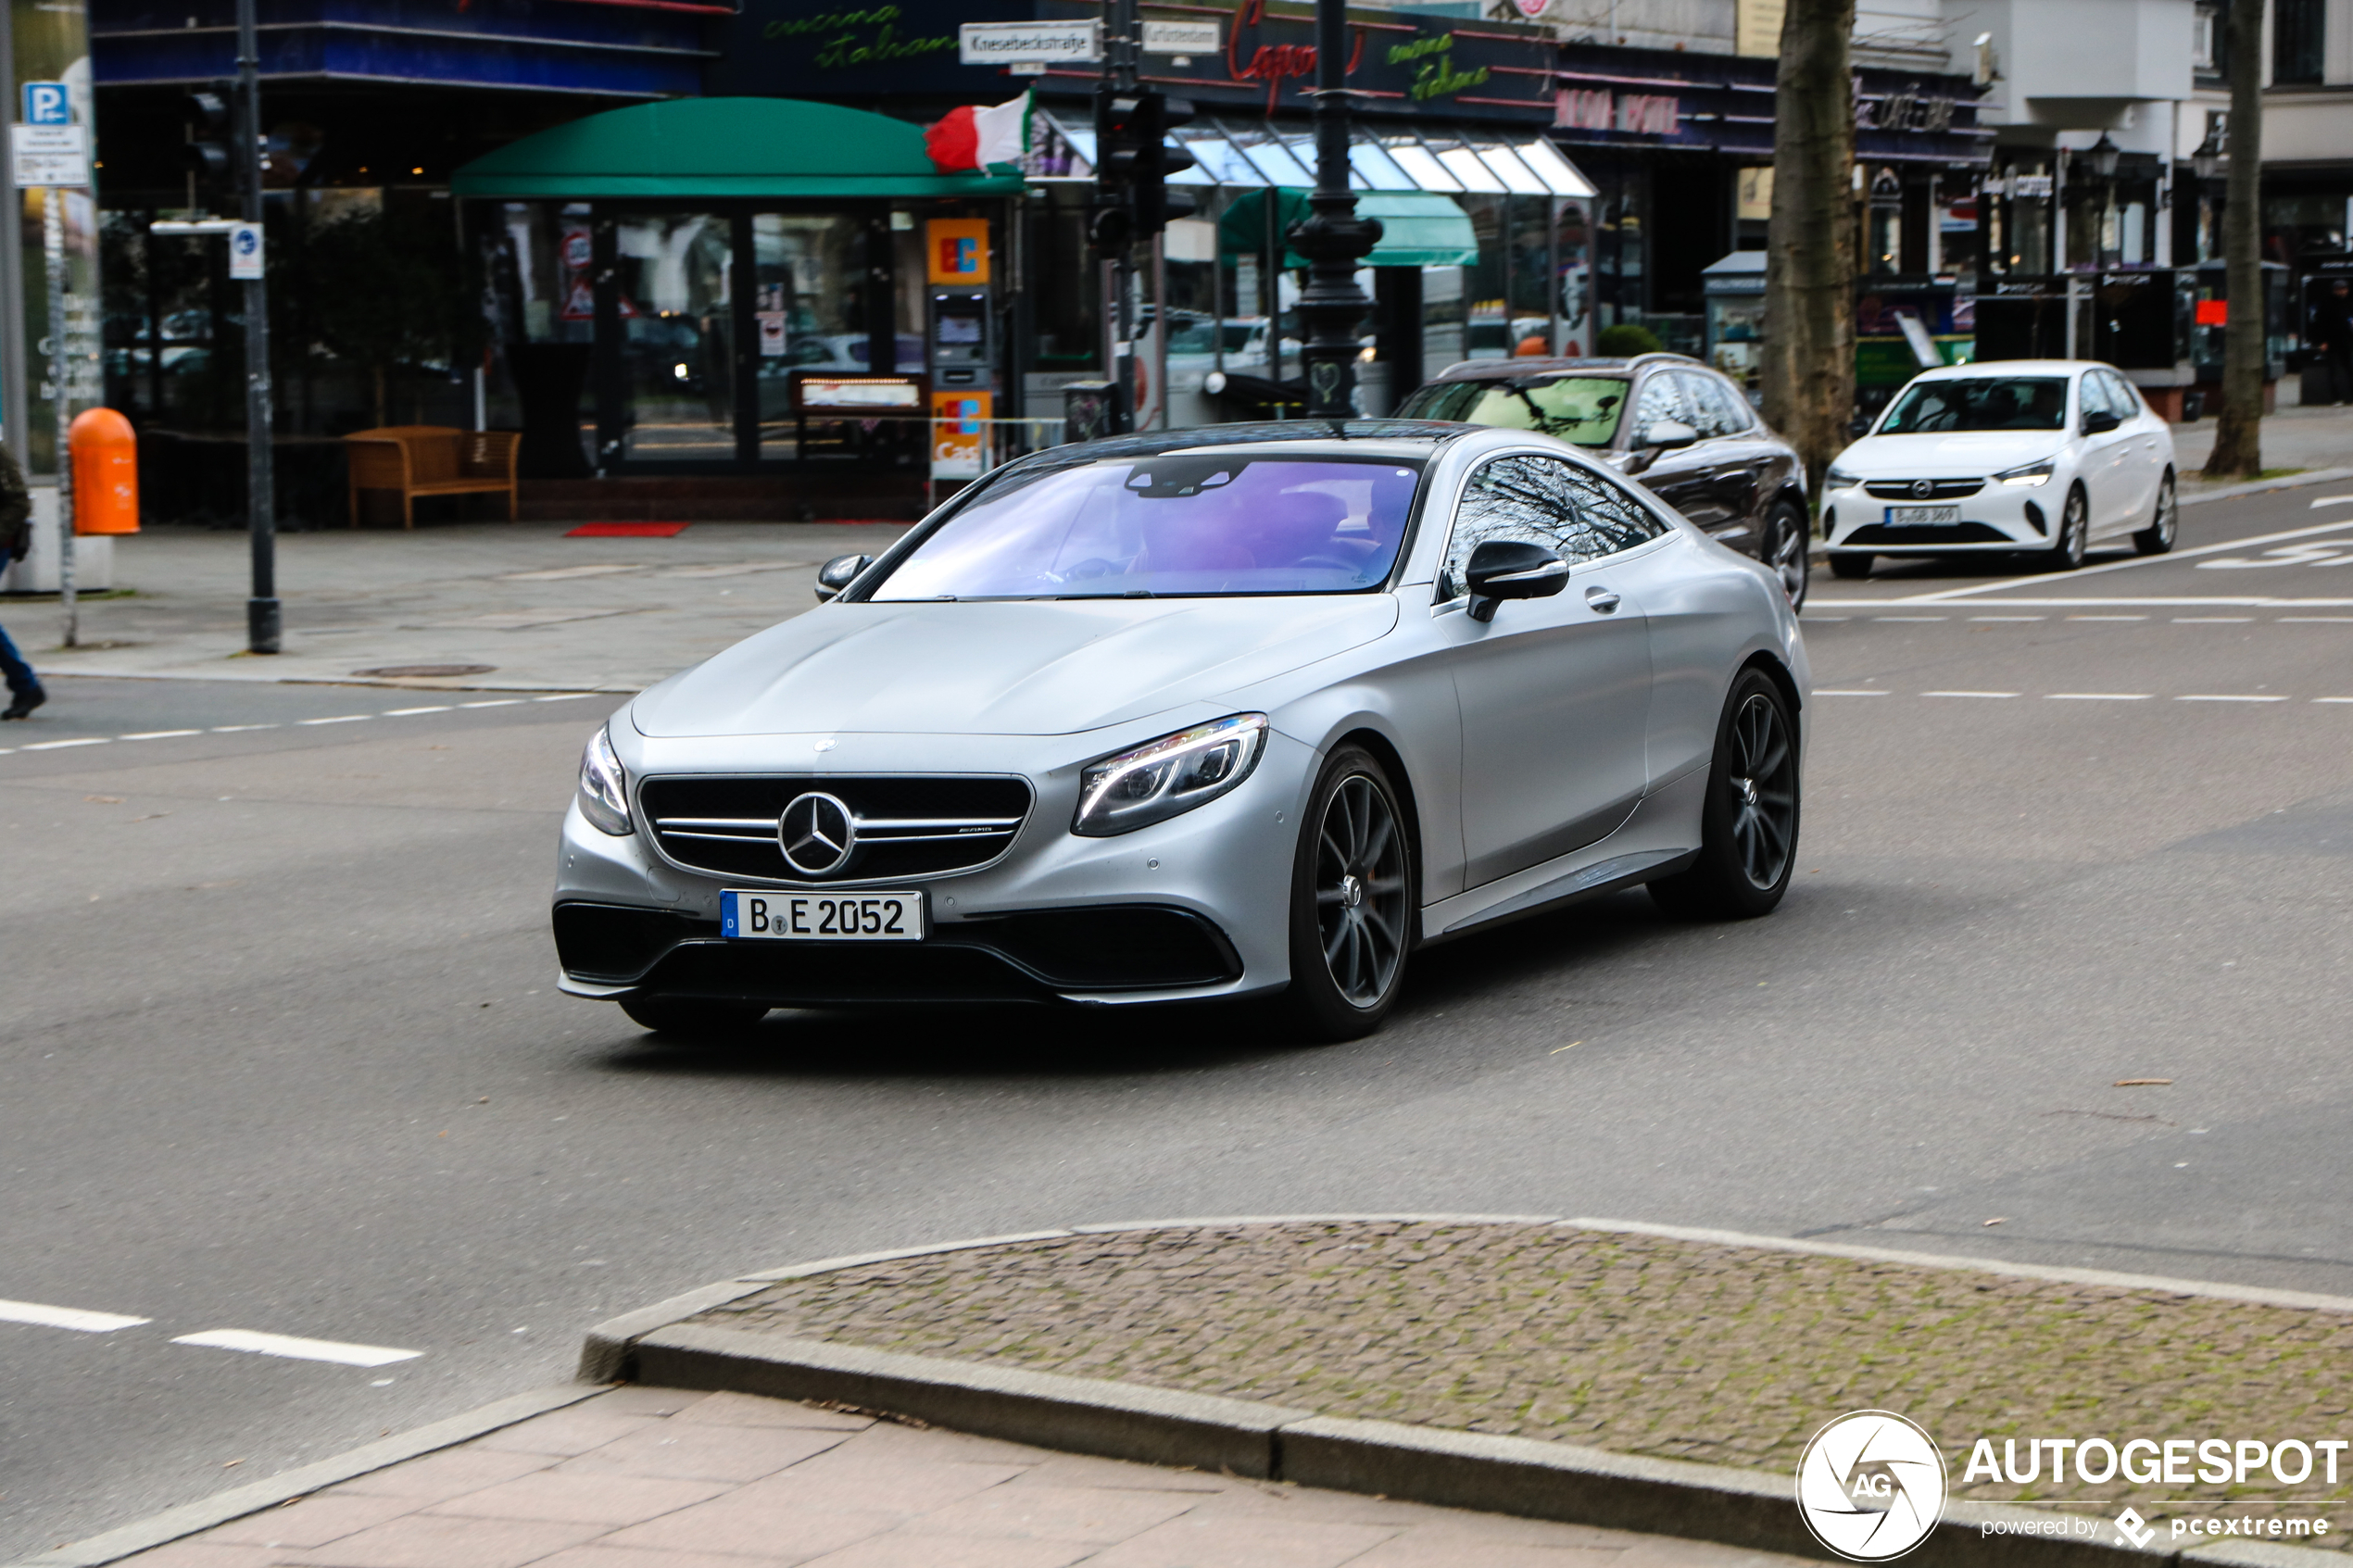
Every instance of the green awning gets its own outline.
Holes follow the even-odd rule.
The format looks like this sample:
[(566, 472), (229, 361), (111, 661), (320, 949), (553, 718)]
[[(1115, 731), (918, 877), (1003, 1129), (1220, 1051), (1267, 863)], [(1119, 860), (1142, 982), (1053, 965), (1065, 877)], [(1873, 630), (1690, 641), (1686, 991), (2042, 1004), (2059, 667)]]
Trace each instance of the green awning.
[(459, 168), (451, 178), (457, 196), (520, 198), (941, 197), (1019, 194), (1024, 183), (1015, 172), (940, 174), (925, 153), (923, 127), (873, 113), (814, 102), (755, 97), (671, 99), (590, 115), (515, 142)]
[[(1356, 191), (1356, 213), (1380, 220), (1384, 232), (1365, 264), (1376, 267), (1467, 266), (1478, 262), (1478, 240), (1467, 214), (1449, 196), (1436, 192)], [(1265, 216), (1268, 199), (1275, 200), (1275, 224), (1277, 234), (1309, 215), (1306, 191), (1291, 188), (1247, 192), (1219, 220), (1221, 253), (1230, 257), (1262, 257), (1266, 250)], [(1286, 268), (1306, 267), (1306, 259), (1287, 249), (1283, 264)]]

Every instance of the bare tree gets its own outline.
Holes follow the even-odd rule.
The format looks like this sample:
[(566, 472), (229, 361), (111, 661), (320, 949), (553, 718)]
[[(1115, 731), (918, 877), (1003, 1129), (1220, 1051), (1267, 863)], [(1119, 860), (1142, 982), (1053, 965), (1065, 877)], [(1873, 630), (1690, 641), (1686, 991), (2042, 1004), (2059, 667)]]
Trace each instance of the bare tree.
[(1774, 178), (1768, 234), (1762, 388), (1766, 418), (1793, 444), (1805, 464), (1810, 491), (1818, 495), (1823, 471), (1847, 440), (1854, 385), (1854, 286), (1856, 245), (1853, 189), (1855, 112), (1849, 57), (1856, 0), (1789, 0), (1784, 18), (1777, 77)]
[(2231, 0), (2225, 22), (2225, 45), (2232, 99), (2227, 129), (2228, 169), (2224, 229), (2229, 308), (2226, 327), (2222, 403), (2214, 445), (2203, 472), (2207, 478), (2256, 477), (2261, 470), (2260, 438), (2266, 353), (2264, 282), (2260, 267), (2261, 50), (2265, 5), (2262, 0)]

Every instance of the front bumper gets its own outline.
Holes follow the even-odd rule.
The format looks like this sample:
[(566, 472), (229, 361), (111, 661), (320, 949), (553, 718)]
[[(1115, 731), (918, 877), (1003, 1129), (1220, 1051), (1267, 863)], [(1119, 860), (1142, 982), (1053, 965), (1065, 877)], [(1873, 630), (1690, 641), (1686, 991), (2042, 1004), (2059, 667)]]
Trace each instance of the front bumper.
[[(988, 771), (1026, 771), (1037, 801), (1006, 856), (986, 868), (903, 884), (926, 894), (932, 932), (921, 944), (734, 942), (719, 936), (722, 888), (775, 885), (686, 872), (658, 859), (642, 831), (616, 838), (593, 828), (574, 806), (565, 816), (553, 917), (565, 990), (586, 996), (673, 995), (764, 1001), (774, 1006), (949, 1001), (1035, 1000), (1114, 1004), (1232, 997), (1277, 989), (1288, 983), (1289, 889), (1300, 810), (1318, 760), (1311, 748), (1276, 732), (1252, 774), (1228, 795), (1169, 821), (1108, 839), (1070, 834), (1078, 768), (1105, 749), (1092, 742), (1068, 767), (1025, 771), (991, 762)], [(862, 737), (842, 736), (837, 767), (864, 771)], [(977, 771), (981, 759), (939, 756), (940, 771)]]
[[(1830, 548), (1894, 555), (1931, 555), (2043, 549), (2050, 546), (2064, 501), (2065, 486), (2055, 479), (2036, 486), (2010, 485), (1988, 479), (1980, 490), (1969, 495), (1930, 502), (1873, 496), (1861, 485), (1825, 492), (1822, 507), (1823, 533)], [(1956, 507), (1960, 520), (1951, 524), (1906, 524), (1891, 520), (1895, 508), (1928, 505)]]

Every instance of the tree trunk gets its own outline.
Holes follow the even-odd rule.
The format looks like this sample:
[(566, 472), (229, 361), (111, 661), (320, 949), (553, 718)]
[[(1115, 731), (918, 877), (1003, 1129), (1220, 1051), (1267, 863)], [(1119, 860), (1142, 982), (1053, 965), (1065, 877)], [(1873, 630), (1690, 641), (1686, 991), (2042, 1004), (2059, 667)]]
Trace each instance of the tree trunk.
[(1765, 417), (1793, 446), (1805, 463), (1809, 493), (1818, 495), (1823, 472), (1849, 438), (1854, 381), (1855, 211), (1853, 191), (1855, 114), (1849, 57), (1856, 0), (1791, 0), (1785, 10), (1777, 77), (1774, 174), (1769, 226), (1761, 382)]
[(2266, 355), (2264, 281), (2260, 268), (2261, 52), (2265, 6), (2262, 0), (2233, 0), (2226, 16), (2228, 64), (2232, 97), (2227, 130), (2228, 169), (2224, 224), (2228, 295), (2222, 404), (2214, 445), (2202, 474), (2208, 478), (2254, 478), (2261, 470), (2259, 434)]

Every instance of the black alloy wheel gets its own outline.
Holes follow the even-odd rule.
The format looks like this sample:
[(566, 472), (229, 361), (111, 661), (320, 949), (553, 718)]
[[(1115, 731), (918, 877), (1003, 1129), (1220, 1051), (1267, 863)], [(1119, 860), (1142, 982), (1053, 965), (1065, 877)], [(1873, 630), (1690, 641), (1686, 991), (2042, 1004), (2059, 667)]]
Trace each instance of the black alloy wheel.
[(1653, 897), (1667, 913), (1685, 919), (1753, 919), (1770, 912), (1784, 896), (1793, 866), (1801, 812), (1796, 727), (1787, 700), (1777, 682), (1753, 667), (1736, 680), (1722, 716), (1703, 811), (1701, 848), (1696, 861), (1684, 872), (1649, 884)]
[(2161, 555), (2171, 551), (2177, 536), (2178, 521), (2178, 504), (2175, 475), (2169, 470), (2162, 478), (2150, 527), (2133, 533), (2133, 542), (2137, 552), (2144, 556)]
[(653, 996), (623, 997), (619, 1004), (628, 1018), (650, 1032), (685, 1039), (718, 1039), (747, 1033), (771, 1010), (762, 1004), (715, 999)]
[(1810, 580), (1810, 526), (1804, 511), (1784, 500), (1769, 508), (1760, 543), (1760, 559), (1777, 574), (1793, 610), (1802, 609)]
[(2070, 490), (2055, 539), (2047, 553), (2045, 569), (2052, 571), (2072, 571), (2083, 565), (2088, 545), (2088, 497), (2080, 484)]
[(1396, 793), (1378, 759), (1361, 748), (1344, 746), (1328, 759), (1309, 803), (1294, 868), (1290, 941), (1291, 983), (1285, 996), (1292, 1024), (1314, 1037), (1330, 1042), (1355, 1038), (1376, 1030), (1396, 999), (1412, 941), (1415, 909), (1414, 857)]
[(1842, 580), (1860, 580), (1869, 577), (1875, 558), (1868, 553), (1847, 551), (1830, 554), (1828, 558), (1832, 576)]

